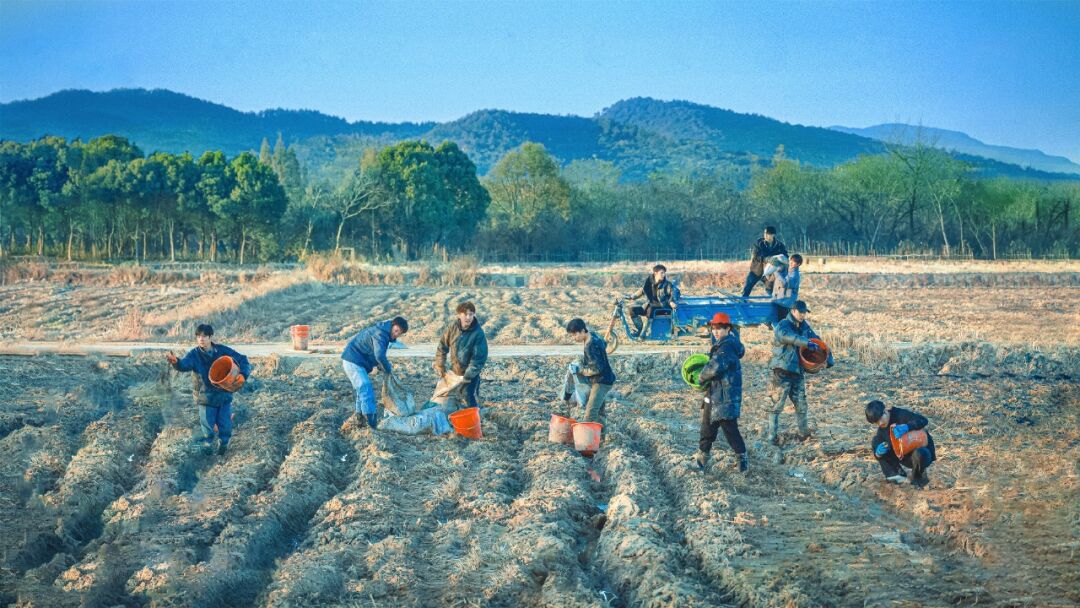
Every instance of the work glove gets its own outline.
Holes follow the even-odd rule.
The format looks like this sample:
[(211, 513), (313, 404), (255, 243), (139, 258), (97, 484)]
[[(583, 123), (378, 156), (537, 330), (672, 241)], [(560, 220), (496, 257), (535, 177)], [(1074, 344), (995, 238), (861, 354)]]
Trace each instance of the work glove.
[(874, 451), (875, 455), (879, 457), (883, 456), (887, 453), (889, 449), (889, 445), (883, 441), (882, 443), (878, 444)]
[(894, 438), (898, 439), (908, 432), (909, 426), (905, 424), (900, 424), (893, 427), (892, 431)]
[(379, 418), (377, 411), (370, 414), (365, 414), (366, 419), (368, 424), (371, 429), (376, 429), (378, 424)]
[(817, 343), (813, 342), (809, 342), (806, 347), (810, 352), (815, 352), (820, 350), (820, 346)]

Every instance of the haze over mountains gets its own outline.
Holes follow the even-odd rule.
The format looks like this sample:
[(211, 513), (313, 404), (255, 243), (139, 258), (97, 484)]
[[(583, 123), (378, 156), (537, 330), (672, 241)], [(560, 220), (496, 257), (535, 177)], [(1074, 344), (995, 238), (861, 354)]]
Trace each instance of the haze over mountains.
[[(755, 114), (745, 114), (689, 102), (634, 98), (620, 101), (590, 117), (479, 110), (451, 122), (399, 123), (350, 121), (311, 110), (273, 110), (244, 112), (168, 90), (120, 89), (104, 92), (66, 90), (38, 99), (0, 104), (0, 138), (27, 141), (47, 134), (86, 139), (107, 134), (126, 136), (145, 151), (190, 152), (196, 156), (207, 150), (221, 150), (230, 155), (257, 149), (264, 138), (274, 141), (279, 133), (287, 144), (296, 146), (298, 157), (314, 173), (334, 173), (352, 165), (363, 148), (407, 139), (454, 140), (469, 154), (483, 175), (508, 151), (527, 141), (541, 142), (561, 163), (594, 159), (613, 162), (625, 180), (641, 180), (653, 172), (727, 172), (744, 176), (755, 163), (767, 163), (781, 144), (786, 157), (826, 168), (865, 154), (881, 153), (898, 132), (913, 134), (915, 130), (886, 125), (862, 129), (813, 127), (791, 124)], [(938, 143), (975, 165), (980, 174), (1045, 179), (1080, 178), (1080, 165), (1036, 151), (986, 145), (959, 132), (924, 128)]]

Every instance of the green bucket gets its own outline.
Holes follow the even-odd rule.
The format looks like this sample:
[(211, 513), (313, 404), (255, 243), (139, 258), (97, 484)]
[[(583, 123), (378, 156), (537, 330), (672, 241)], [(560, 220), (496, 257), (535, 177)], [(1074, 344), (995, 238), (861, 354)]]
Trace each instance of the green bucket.
[(698, 376), (709, 360), (709, 356), (704, 354), (694, 354), (687, 358), (682, 365), (682, 378), (688, 385), (697, 390), (702, 390), (698, 380)]

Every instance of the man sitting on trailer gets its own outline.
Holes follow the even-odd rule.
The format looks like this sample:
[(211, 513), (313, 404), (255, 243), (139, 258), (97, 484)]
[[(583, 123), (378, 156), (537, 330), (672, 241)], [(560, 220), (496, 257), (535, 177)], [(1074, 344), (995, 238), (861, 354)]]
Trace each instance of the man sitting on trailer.
[(781, 254), (787, 255), (786, 246), (776, 238), (776, 229), (772, 226), (765, 226), (763, 237), (753, 244), (750, 270), (747, 275), (742, 293), (742, 297), (749, 297), (756, 283), (761, 280), (764, 273), (765, 260), (773, 256)]
[(634, 306), (630, 308), (631, 319), (635, 329), (634, 336), (641, 336), (643, 329), (642, 317), (648, 319), (657, 313), (670, 315), (675, 307), (674, 292), (671, 282), (666, 279), (667, 268), (663, 264), (658, 264), (652, 268), (652, 274), (648, 276), (642, 288), (632, 295), (627, 297), (627, 301), (634, 301), (642, 297), (646, 299), (646, 306)]

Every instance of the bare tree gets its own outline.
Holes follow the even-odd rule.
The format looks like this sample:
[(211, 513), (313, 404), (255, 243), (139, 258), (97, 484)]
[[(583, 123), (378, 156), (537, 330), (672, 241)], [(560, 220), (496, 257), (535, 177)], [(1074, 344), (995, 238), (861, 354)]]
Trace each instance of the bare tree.
[(373, 175), (361, 169), (357, 169), (347, 176), (339, 188), (329, 199), (330, 206), (339, 216), (339, 224), (336, 232), (335, 247), (335, 254), (339, 251), (342, 232), (347, 221), (367, 212), (371, 212), (389, 205), (389, 200), (379, 195), (379, 186)]

